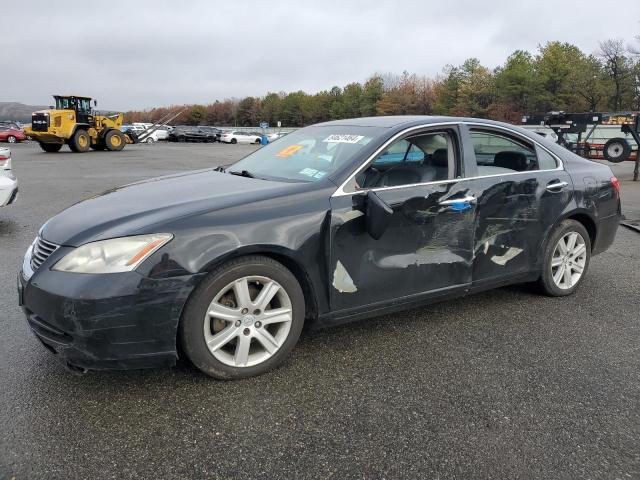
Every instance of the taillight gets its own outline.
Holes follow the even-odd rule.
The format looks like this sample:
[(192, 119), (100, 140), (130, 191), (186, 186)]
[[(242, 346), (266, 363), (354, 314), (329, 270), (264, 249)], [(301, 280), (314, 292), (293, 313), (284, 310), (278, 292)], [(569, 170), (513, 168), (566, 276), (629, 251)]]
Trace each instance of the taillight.
[(620, 183), (618, 179), (614, 176), (610, 178), (610, 181), (617, 194), (620, 195)]

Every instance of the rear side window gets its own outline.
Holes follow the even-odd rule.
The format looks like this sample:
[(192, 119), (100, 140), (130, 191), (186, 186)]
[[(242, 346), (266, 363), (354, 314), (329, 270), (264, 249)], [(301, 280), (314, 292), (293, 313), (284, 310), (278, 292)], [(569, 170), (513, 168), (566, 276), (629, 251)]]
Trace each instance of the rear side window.
[(528, 171), (539, 170), (539, 161), (534, 146), (528, 142), (495, 132), (489, 131), (472, 130), (471, 134), (479, 176)]
[(557, 162), (555, 158), (548, 152), (542, 148), (538, 147), (536, 149), (537, 153), (538, 163), (540, 170), (548, 170), (557, 168)]

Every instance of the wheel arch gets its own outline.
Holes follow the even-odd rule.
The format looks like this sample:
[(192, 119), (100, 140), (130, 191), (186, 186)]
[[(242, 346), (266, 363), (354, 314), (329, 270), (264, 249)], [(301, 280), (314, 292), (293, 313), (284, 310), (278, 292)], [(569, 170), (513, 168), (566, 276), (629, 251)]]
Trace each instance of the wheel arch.
[(246, 256), (253, 256), (258, 255), (270, 258), (280, 263), (284, 266), (292, 273), (299, 283), (303, 291), (305, 302), (305, 319), (310, 319), (315, 320), (318, 315), (318, 305), (317, 292), (311, 279), (302, 264), (293, 251), (281, 247), (265, 245), (251, 245), (234, 250), (222, 255), (206, 265), (201, 271), (203, 273), (208, 273), (231, 260), (237, 259)]
[(71, 136), (69, 137), (69, 141), (75, 135), (78, 129), (82, 129), (88, 132), (88, 129), (91, 128), (90, 124), (86, 123), (76, 123), (73, 128), (71, 132)]
[(580, 223), (584, 226), (588, 233), (590, 238), (591, 247), (592, 251), (596, 243), (597, 231), (597, 225), (595, 221), (590, 214), (585, 211), (578, 212), (571, 212), (570, 214), (563, 218), (563, 220), (568, 220), (566, 219), (574, 220)]
[(582, 224), (587, 231), (589, 235), (591, 246), (591, 250), (593, 250), (597, 236), (597, 223), (593, 215), (589, 210), (583, 209), (575, 209), (566, 212), (558, 218), (549, 230), (549, 234), (545, 238), (545, 240), (542, 246), (542, 252), (546, 246), (547, 240), (550, 234), (565, 220), (574, 220)]

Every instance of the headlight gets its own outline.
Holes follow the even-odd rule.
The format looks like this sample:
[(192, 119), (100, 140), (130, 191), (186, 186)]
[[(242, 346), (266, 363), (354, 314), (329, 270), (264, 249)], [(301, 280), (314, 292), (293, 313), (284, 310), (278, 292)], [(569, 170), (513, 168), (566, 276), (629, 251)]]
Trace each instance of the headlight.
[(90, 243), (81, 246), (69, 253), (53, 266), (51, 270), (80, 273), (115, 273), (131, 271), (135, 269), (149, 256), (173, 238), (172, 234), (153, 234), (118, 238)]

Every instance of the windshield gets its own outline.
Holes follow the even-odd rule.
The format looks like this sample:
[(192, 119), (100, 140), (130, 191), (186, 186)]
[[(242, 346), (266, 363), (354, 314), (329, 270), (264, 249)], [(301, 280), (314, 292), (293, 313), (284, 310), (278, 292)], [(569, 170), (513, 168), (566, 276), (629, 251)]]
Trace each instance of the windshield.
[(90, 99), (86, 98), (66, 97), (55, 97), (56, 105), (56, 109), (63, 110), (67, 109), (71, 109), (80, 111), (84, 112), (88, 112), (91, 110), (91, 106)]
[(261, 148), (228, 168), (228, 172), (239, 172), (246, 171), (255, 177), (268, 179), (307, 182), (318, 181), (342, 167), (361, 151), (363, 147), (387, 129), (382, 128), (355, 126), (318, 126), (304, 128), (291, 133), (280, 139)]

